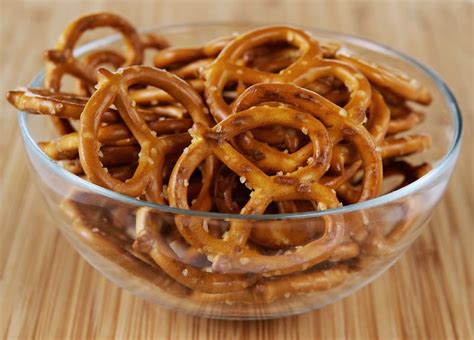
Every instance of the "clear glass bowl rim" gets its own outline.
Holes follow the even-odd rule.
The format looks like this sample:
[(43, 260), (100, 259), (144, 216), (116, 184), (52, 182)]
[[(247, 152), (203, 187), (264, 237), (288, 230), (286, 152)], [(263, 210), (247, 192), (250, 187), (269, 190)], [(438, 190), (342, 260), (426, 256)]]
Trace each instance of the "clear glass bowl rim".
[[(461, 143), (463, 124), (460, 108), (453, 94), (447, 85), (437, 73), (414, 58), (392, 48), (371, 40), (354, 35), (316, 28), (299, 26), (310, 32), (333, 35), (352, 43), (398, 57), (412, 64), (430, 77), (443, 95), (448, 104), (454, 127), (454, 137), (448, 151), (433, 169), (416, 181), (396, 191), (362, 202), (323, 211), (314, 211), (295, 213), (256, 215), (246, 215), (188, 210), (136, 199), (96, 185), (69, 172), (48, 157), (35, 142), (27, 127), (27, 119), (28, 113), (20, 112), (18, 119), (20, 129), (23, 139), (29, 148), (52, 172), (75, 185), (88, 191), (123, 203), (140, 207), (149, 207), (162, 212), (182, 215), (221, 220), (240, 220), (263, 221), (295, 219), (312, 218), (336, 214), (344, 214), (388, 204), (399, 199), (406, 197), (420, 190), (434, 181), (450, 168), (451, 162), (455, 162)], [(226, 22), (215, 21), (161, 26), (154, 28), (138, 30), (142, 32), (176, 32), (194, 27), (219, 26), (259, 26), (274, 25), (274, 23), (266, 23), (246, 21)], [(121, 34), (113, 34), (77, 47), (74, 55), (80, 55), (99, 47), (113, 43), (121, 38)], [(34, 77), (29, 86), (37, 86), (41, 84), (44, 76), (43, 70)]]

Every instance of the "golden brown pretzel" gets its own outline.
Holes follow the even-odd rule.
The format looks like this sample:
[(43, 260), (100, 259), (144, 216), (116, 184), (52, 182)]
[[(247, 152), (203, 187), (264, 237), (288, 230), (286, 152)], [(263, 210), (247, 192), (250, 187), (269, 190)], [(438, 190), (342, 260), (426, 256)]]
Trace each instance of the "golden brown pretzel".
[(114, 211), (109, 207), (105, 206), (106, 202), (101, 202), (97, 196), (85, 193), (75, 192), (61, 203), (61, 208), (72, 221), (72, 225), (75, 237), (79, 237), (82, 242), (92, 249), (95, 253), (116, 264), (129, 275), (143, 280), (155, 289), (162, 290), (171, 295), (178, 296), (185, 296), (190, 292), (187, 288), (172, 280), (145, 254), (135, 251), (132, 247), (133, 241), (125, 230), (121, 229), (112, 222), (112, 218), (106, 213)]
[(195, 48), (186, 48), (170, 47), (158, 52), (154, 57), (154, 65), (159, 68), (164, 68), (175, 67), (178, 65), (188, 64), (201, 59), (213, 58), (218, 55), (223, 48), (231, 39), (229, 36), (212, 40), (208, 42), (201, 47)]
[[(132, 176), (135, 171), (137, 165), (136, 161), (128, 160), (126, 165), (110, 166), (110, 164), (103, 164), (108, 166), (109, 172), (113, 177), (124, 181)], [(77, 158), (73, 159), (61, 160), (57, 162), (61, 167), (74, 174), (85, 178), (83, 169), (79, 159)], [(139, 157), (135, 154), (136, 158)]]
[(409, 130), (414, 127), (425, 119), (425, 115), (423, 112), (411, 109), (407, 104), (396, 107), (391, 106), (390, 109), (392, 118), (390, 120), (387, 132), (389, 134), (393, 134), (403, 132)]
[[(95, 71), (100, 66), (109, 65), (116, 69), (125, 63), (125, 58), (118, 53), (112, 50), (98, 50), (90, 53), (84, 56), (81, 60), (83, 62)], [(94, 92), (94, 88), (87, 82), (80, 78), (77, 78), (76, 89), (77, 87), (77, 93), (88, 97)]]
[(432, 98), (427, 88), (424, 87), (420, 82), (413, 78), (408, 77), (407, 75), (393, 69), (388, 69), (387, 67), (366, 61), (363, 59), (352, 54), (346, 50), (339, 50), (336, 54), (336, 58), (349, 63), (363, 72), (368, 77), (370, 81), (383, 88), (387, 88), (396, 94), (406, 99), (415, 101), (426, 106), (431, 102)]
[(236, 303), (253, 304), (268, 304), (275, 300), (282, 298), (287, 299), (296, 295), (310, 295), (319, 291), (329, 290), (345, 281), (348, 277), (351, 271), (347, 265), (342, 264), (327, 268), (323, 268), (319, 270), (314, 270), (302, 273), (294, 274), (275, 279), (273, 278), (260, 280), (256, 285), (241, 291), (221, 294), (208, 294), (198, 291), (194, 291), (191, 296), (191, 299), (206, 303), (224, 302), (229, 305)]
[(173, 251), (162, 235), (160, 235), (162, 227), (162, 221), (152, 217), (153, 211), (147, 208), (140, 208), (137, 212), (137, 219), (136, 228), (137, 238), (134, 244), (134, 248), (143, 253), (149, 254), (153, 259), (166, 273), (185, 286), (190, 288), (208, 293), (222, 293), (242, 290), (252, 285), (256, 282), (257, 277), (253, 275), (243, 274), (222, 274), (210, 272), (201, 269), (187, 264)]
[[(290, 200), (312, 200), (317, 202), (320, 209), (333, 208), (339, 205), (333, 191), (316, 182), (327, 169), (330, 152), (327, 132), (319, 121), (309, 114), (291, 109), (278, 107), (254, 107), (232, 115), (210, 130), (196, 126), (192, 133), (193, 141), (186, 153), (181, 156), (174, 169), (170, 181), (169, 193), (171, 206), (188, 209), (186, 184), (194, 170), (205, 158), (212, 154), (216, 156), (254, 190), (249, 199), (240, 214), (262, 214), (271, 201)], [(256, 252), (244, 246), (251, 230), (247, 222), (231, 221), (231, 227), (224, 239), (217, 239), (208, 234), (192, 217), (177, 216), (176, 221), (178, 228), (185, 239), (193, 246), (213, 256), (213, 268), (218, 271), (262, 272), (266, 275), (279, 275), (305, 269), (330, 257), (333, 251), (344, 239), (344, 231), (340, 229), (337, 217), (325, 218), (326, 228), (322, 237), (289, 254), (269, 256)], [(268, 176), (237, 152), (228, 142), (237, 134), (267, 124), (282, 125), (306, 130), (313, 144), (313, 160), (303, 168), (286, 175)], [(373, 164), (367, 172), (367, 183), (378, 183), (380, 176), (374, 176), (381, 160), (372, 152)]]
[[(171, 119), (167, 120), (160, 120), (149, 123), (150, 129), (162, 138), (166, 138), (174, 146), (169, 152), (181, 152), (184, 148), (190, 142), (191, 138), (186, 132), (192, 125), (192, 119)], [(51, 141), (38, 143), (44, 152), (51, 158), (57, 160), (74, 158), (78, 154), (79, 136), (79, 132), (73, 132)], [(110, 124), (99, 128), (98, 136), (98, 140), (101, 145), (112, 145), (116, 146), (135, 145), (138, 143), (130, 132), (128, 128), (122, 124)], [(164, 137), (160, 136), (167, 135)]]
[[(128, 88), (135, 84), (145, 84), (158, 87), (166, 91), (185, 107), (194, 121), (209, 126), (210, 122), (209, 117), (203, 112), (203, 104), (199, 96), (187, 83), (168, 72), (144, 66), (135, 66), (119, 70), (114, 74), (104, 69), (99, 70), (99, 87), (88, 102), (81, 116), (81, 126), (79, 142), (79, 154), (84, 171), (92, 182), (130, 196), (136, 197), (145, 193), (149, 200), (156, 202), (164, 202), (162, 195), (162, 182), (161, 173), (164, 163), (164, 156), (173, 150), (174, 144), (165, 138), (157, 138), (136, 110), (133, 103), (128, 97)], [(103, 114), (112, 104), (116, 106), (121, 118), (139, 144), (141, 149), (137, 169), (133, 177), (126, 182), (119, 181), (110, 176), (101, 164), (98, 152), (100, 145), (97, 139)]]
[[(271, 27), (252, 31), (238, 37), (229, 43), (205, 72), (206, 82), (205, 96), (211, 112), (216, 120), (220, 120), (232, 113), (231, 108), (223, 99), (223, 91), (226, 83), (236, 81), (250, 85), (263, 82), (293, 83), (304, 86), (313, 82), (318, 79), (330, 76), (340, 79), (348, 89), (350, 93), (349, 99), (341, 113), (357, 123), (363, 122), (366, 118), (365, 113), (370, 103), (371, 91), (370, 85), (364, 75), (349, 65), (335, 60), (321, 59), (321, 53), (318, 43), (302, 31), (288, 27)], [(256, 70), (238, 64), (238, 60), (245, 53), (258, 46), (274, 41), (285, 41), (289, 43), (295, 43), (301, 51), (300, 57), (292, 64), (277, 74)], [(260, 143), (247, 134), (243, 141), (245, 149), (255, 151), (258, 155), (265, 154), (264, 144)], [(304, 159), (305, 153), (301, 158), (298, 154), (293, 157), (282, 155), (283, 158), (293, 158)], [(301, 142), (294, 142), (298, 147), (286, 147), (291, 150), (297, 150)]]
[(141, 40), (142, 44), (145, 49), (152, 49), (161, 50), (170, 47), (170, 42), (164, 36), (160, 35), (150, 32), (141, 35)]
[[(324, 225), (321, 221), (307, 220), (297, 220), (295, 221), (274, 221), (270, 229), (265, 223), (254, 222), (252, 232), (250, 236), (251, 240), (270, 249), (283, 249), (291, 247), (299, 246), (324, 233)], [(236, 190), (240, 182), (237, 175), (231, 171), (226, 166), (222, 166), (216, 175), (214, 191), (214, 198), (218, 211), (225, 213), (231, 213), (238, 214), (242, 208), (244, 202), (236, 202), (235, 199), (243, 199), (248, 200), (248, 194), (244, 197), (239, 197), (240, 191)], [(281, 201), (276, 203), (278, 213), (293, 213), (305, 211), (311, 211), (317, 209), (316, 205), (303, 201)], [(244, 186), (241, 183), (240, 187)]]
[[(88, 97), (79, 96), (74, 94), (59, 92), (53, 92), (46, 89), (31, 88), (29, 89), (20, 89), (8, 91), (6, 96), (8, 101), (19, 110), (34, 114), (50, 115), (75, 120), (79, 120), (81, 114), (88, 100)], [(162, 117), (183, 118), (185, 110), (181, 107), (176, 105), (170, 105), (168, 106), (158, 106), (151, 108), (137, 108), (138, 111), (145, 121), (149, 122), (157, 120)], [(116, 110), (111, 108), (104, 113), (103, 121), (107, 123), (115, 123), (121, 120)]]
[[(429, 164), (425, 163), (418, 166), (413, 166), (409, 163), (401, 160), (384, 160), (384, 182), (388, 180), (393, 177), (402, 176), (403, 180), (395, 186), (392, 185), (390, 188), (386, 188), (386, 183), (384, 183), (384, 188), (383, 193), (394, 191), (406, 186), (425, 175), (431, 168)], [(360, 185), (351, 183), (350, 178), (336, 188), (339, 197), (348, 203), (353, 203), (357, 202), (357, 198), (360, 193)]]
[(134, 27), (127, 21), (121, 17), (110, 13), (97, 13), (80, 17), (68, 25), (60, 37), (54, 49), (45, 52), (46, 64), (45, 87), (59, 92), (61, 76), (65, 73), (70, 74), (89, 83), (91, 85), (95, 85), (96, 81), (95, 71), (93, 67), (75, 58), (73, 54), (75, 46), (80, 37), (85, 31), (101, 27), (110, 27), (117, 30), (123, 35), (126, 48), (124, 52), (125, 66), (129, 65), (140, 64), (143, 59), (143, 47), (138, 34)]
[[(413, 199), (392, 202), (390, 209), (404, 215), (406, 217), (399, 220), (387, 230), (387, 221), (375, 211), (369, 212), (369, 217), (372, 222), (369, 231), (368, 237), (363, 241), (364, 252), (373, 255), (387, 255), (395, 252), (395, 247), (400, 247), (400, 240), (405, 237), (414, 230), (413, 226), (417, 225), (414, 221), (419, 215), (415, 206), (417, 202)], [(384, 171), (386, 175), (386, 179), (397, 176), (402, 176), (402, 181), (393, 186), (387, 188), (387, 192), (395, 191), (419, 179), (431, 170), (431, 166), (425, 163), (415, 166), (405, 161), (394, 161), (384, 165)]]
[[(333, 146), (343, 140), (351, 141), (354, 145), (358, 144), (357, 148), (364, 165), (364, 192), (359, 197), (359, 201), (365, 200), (378, 196), (381, 186), (382, 171), (380, 156), (372, 139), (368, 133), (363, 127), (353, 124), (345, 114), (341, 115), (341, 108), (313, 92), (288, 84), (259, 84), (251, 87), (243, 94), (239, 98), (234, 107), (235, 111), (244, 109), (272, 100), (287, 104), (310, 113), (320, 120), (325, 126), (332, 127), (329, 129)], [(279, 171), (288, 172), (293, 171), (304, 164), (311, 154), (312, 150), (310, 143), (291, 155), (287, 155), (260, 144), (265, 152), (256, 163), (260, 167), (268, 167), (278, 163)], [(268, 160), (271, 156), (273, 159)]]
[[(376, 145), (379, 147), (383, 145), (384, 139), (390, 124), (390, 111), (382, 96), (375, 88), (372, 92), (372, 99), (368, 111), (368, 118), (364, 125), (372, 137)], [(352, 163), (358, 159), (354, 157), (355, 153), (353, 150), (346, 145), (336, 145), (333, 151), (333, 155), (331, 161), (331, 169), (335, 172), (340, 174), (344, 173), (346, 164), (347, 162)]]
[(421, 134), (415, 134), (399, 137), (387, 137), (382, 144), (382, 158), (387, 159), (397, 157), (406, 156), (415, 153), (421, 152), (431, 147), (431, 138), (429, 135)]
[[(93, 67), (74, 57), (74, 48), (81, 35), (88, 30), (100, 27), (111, 27), (121, 32), (124, 37), (125, 47), (125, 65), (141, 64), (143, 57), (143, 47), (137, 32), (129, 22), (122, 18), (116, 15), (108, 13), (97, 13), (80, 17), (68, 25), (60, 37), (54, 49), (45, 52), (46, 66), (45, 78), (44, 82), (46, 88), (55, 91), (60, 91), (61, 85), (61, 80), (65, 74), (70, 74), (93, 87), (96, 82), (95, 71)], [(73, 132), (74, 130), (71, 124), (65, 120), (52, 117), (53, 122), (58, 131), (62, 134)]]

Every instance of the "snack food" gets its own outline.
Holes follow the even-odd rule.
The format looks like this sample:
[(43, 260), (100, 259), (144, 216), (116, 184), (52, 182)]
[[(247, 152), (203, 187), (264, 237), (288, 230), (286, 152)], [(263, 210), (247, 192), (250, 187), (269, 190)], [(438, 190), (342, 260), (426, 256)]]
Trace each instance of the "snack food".
[[(381, 194), (383, 183), (396, 174), (404, 175), (403, 186), (423, 175), (428, 166), (416, 166), (399, 158), (425, 150), (430, 145), (430, 137), (419, 134), (398, 137), (420, 122), (425, 115), (411, 107), (410, 100), (428, 105), (430, 97), (426, 89), (416, 82), (346, 53), (335, 44), (319, 43), (306, 32), (290, 27), (269, 27), (214, 41), (201, 48), (183, 49), (171, 47), (155, 52), (154, 63), (165, 71), (142, 65), (143, 59), (128, 56), (140, 54), (151, 43), (136, 33), (131, 25), (120, 19), (120, 27), (125, 27), (133, 48), (124, 56), (114, 51), (100, 50), (83, 58), (82, 63), (70, 59), (71, 74), (79, 79), (76, 93), (60, 92), (57, 86), (8, 92), (9, 101), (21, 110), (80, 122), (80, 130), (64, 129), (59, 139), (39, 144), (49, 156), (94, 183), (123, 194), (178, 208), (239, 214), (286, 213), (330, 209), (373, 198)], [(104, 230), (105, 236), (86, 238), (98, 253), (111, 254), (109, 248), (123, 251), (130, 260), (123, 266), (152, 268), (173, 278), (178, 291), (197, 300), (239, 300), (255, 303), (268, 303), (291, 294), (306, 294), (342, 283), (347, 276), (362, 267), (367, 256), (382, 255), (390, 251), (391, 244), (409, 231), (410, 220), (387, 233), (365, 228), (364, 219), (376, 218), (368, 213), (357, 216), (361, 221), (359, 228), (349, 227), (338, 215), (322, 216), (320, 222), (295, 220), (290, 223), (259, 227), (259, 221), (231, 221), (225, 230), (199, 217), (184, 215), (168, 220), (149, 207), (126, 212), (126, 216), (136, 216), (136, 230), (125, 232), (113, 218), (119, 207), (106, 207), (115, 213), (100, 212), (97, 217), (75, 203), (77, 192), (62, 205), (74, 217), (77, 233), (95, 235), (93, 229)], [(81, 18), (81, 31), (101, 25), (104, 14)], [(106, 63), (119, 70), (81, 71), (84, 63), (89, 70)], [(50, 53), (50, 58), (65, 70), (58, 53)], [(102, 227), (98, 220), (103, 214), (113, 221)], [(71, 57), (74, 40), (67, 51)]]

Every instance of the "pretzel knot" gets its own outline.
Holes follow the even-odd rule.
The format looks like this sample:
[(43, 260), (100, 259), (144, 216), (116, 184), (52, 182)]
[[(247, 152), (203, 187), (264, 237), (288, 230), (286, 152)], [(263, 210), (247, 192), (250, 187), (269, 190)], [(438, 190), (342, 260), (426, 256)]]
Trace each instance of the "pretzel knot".
[[(156, 132), (151, 130), (137, 110), (134, 101), (128, 96), (128, 88), (135, 84), (148, 85), (160, 88), (170, 95), (187, 110), (194, 121), (204, 126), (210, 126), (209, 116), (204, 113), (203, 109), (204, 105), (198, 94), (184, 81), (165, 71), (145, 66), (132, 66), (113, 73), (105, 69), (100, 69), (98, 79), (98, 89), (92, 96), (85, 107), (80, 119), (79, 148), (79, 156), (85, 173), (92, 182), (120, 193), (134, 197), (138, 197), (145, 193), (149, 201), (163, 203), (162, 190), (162, 174), (165, 156), (174, 151), (180, 140), (187, 137), (181, 134), (156, 136)], [(138, 166), (132, 178), (124, 182), (112, 177), (102, 165), (99, 156), (100, 145), (98, 137), (101, 126), (102, 118), (113, 104), (116, 108), (119, 115), (141, 148), (138, 160)], [(208, 161), (203, 171), (206, 175), (206, 183), (202, 188), (201, 203), (208, 202), (208, 193), (214, 165)]]

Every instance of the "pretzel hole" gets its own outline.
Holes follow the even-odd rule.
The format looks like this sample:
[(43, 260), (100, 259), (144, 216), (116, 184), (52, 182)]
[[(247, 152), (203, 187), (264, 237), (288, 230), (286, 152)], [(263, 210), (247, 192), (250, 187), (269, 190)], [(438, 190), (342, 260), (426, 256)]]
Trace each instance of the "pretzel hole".
[[(99, 27), (87, 30), (82, 33), (75, 45), (75, 50), (82, 45), (86, 44), (92, 41), (107, 37), (118, 33), (118, 30), (110, 27)], [(113, 50), (117, 52), (122, 54), (124, 50), (124, 40), (123, 38), (116, 41), (112, 43), (106, 45), (108, 50)]]
[(221, 165), (216, 176), (216, 180), (214, 184), (214, 197), (217, 211), (224, 213), (240, 213), (240, 212), (250, 198), (251, 190), (242, 181), (242, 180), (225, 165)]

